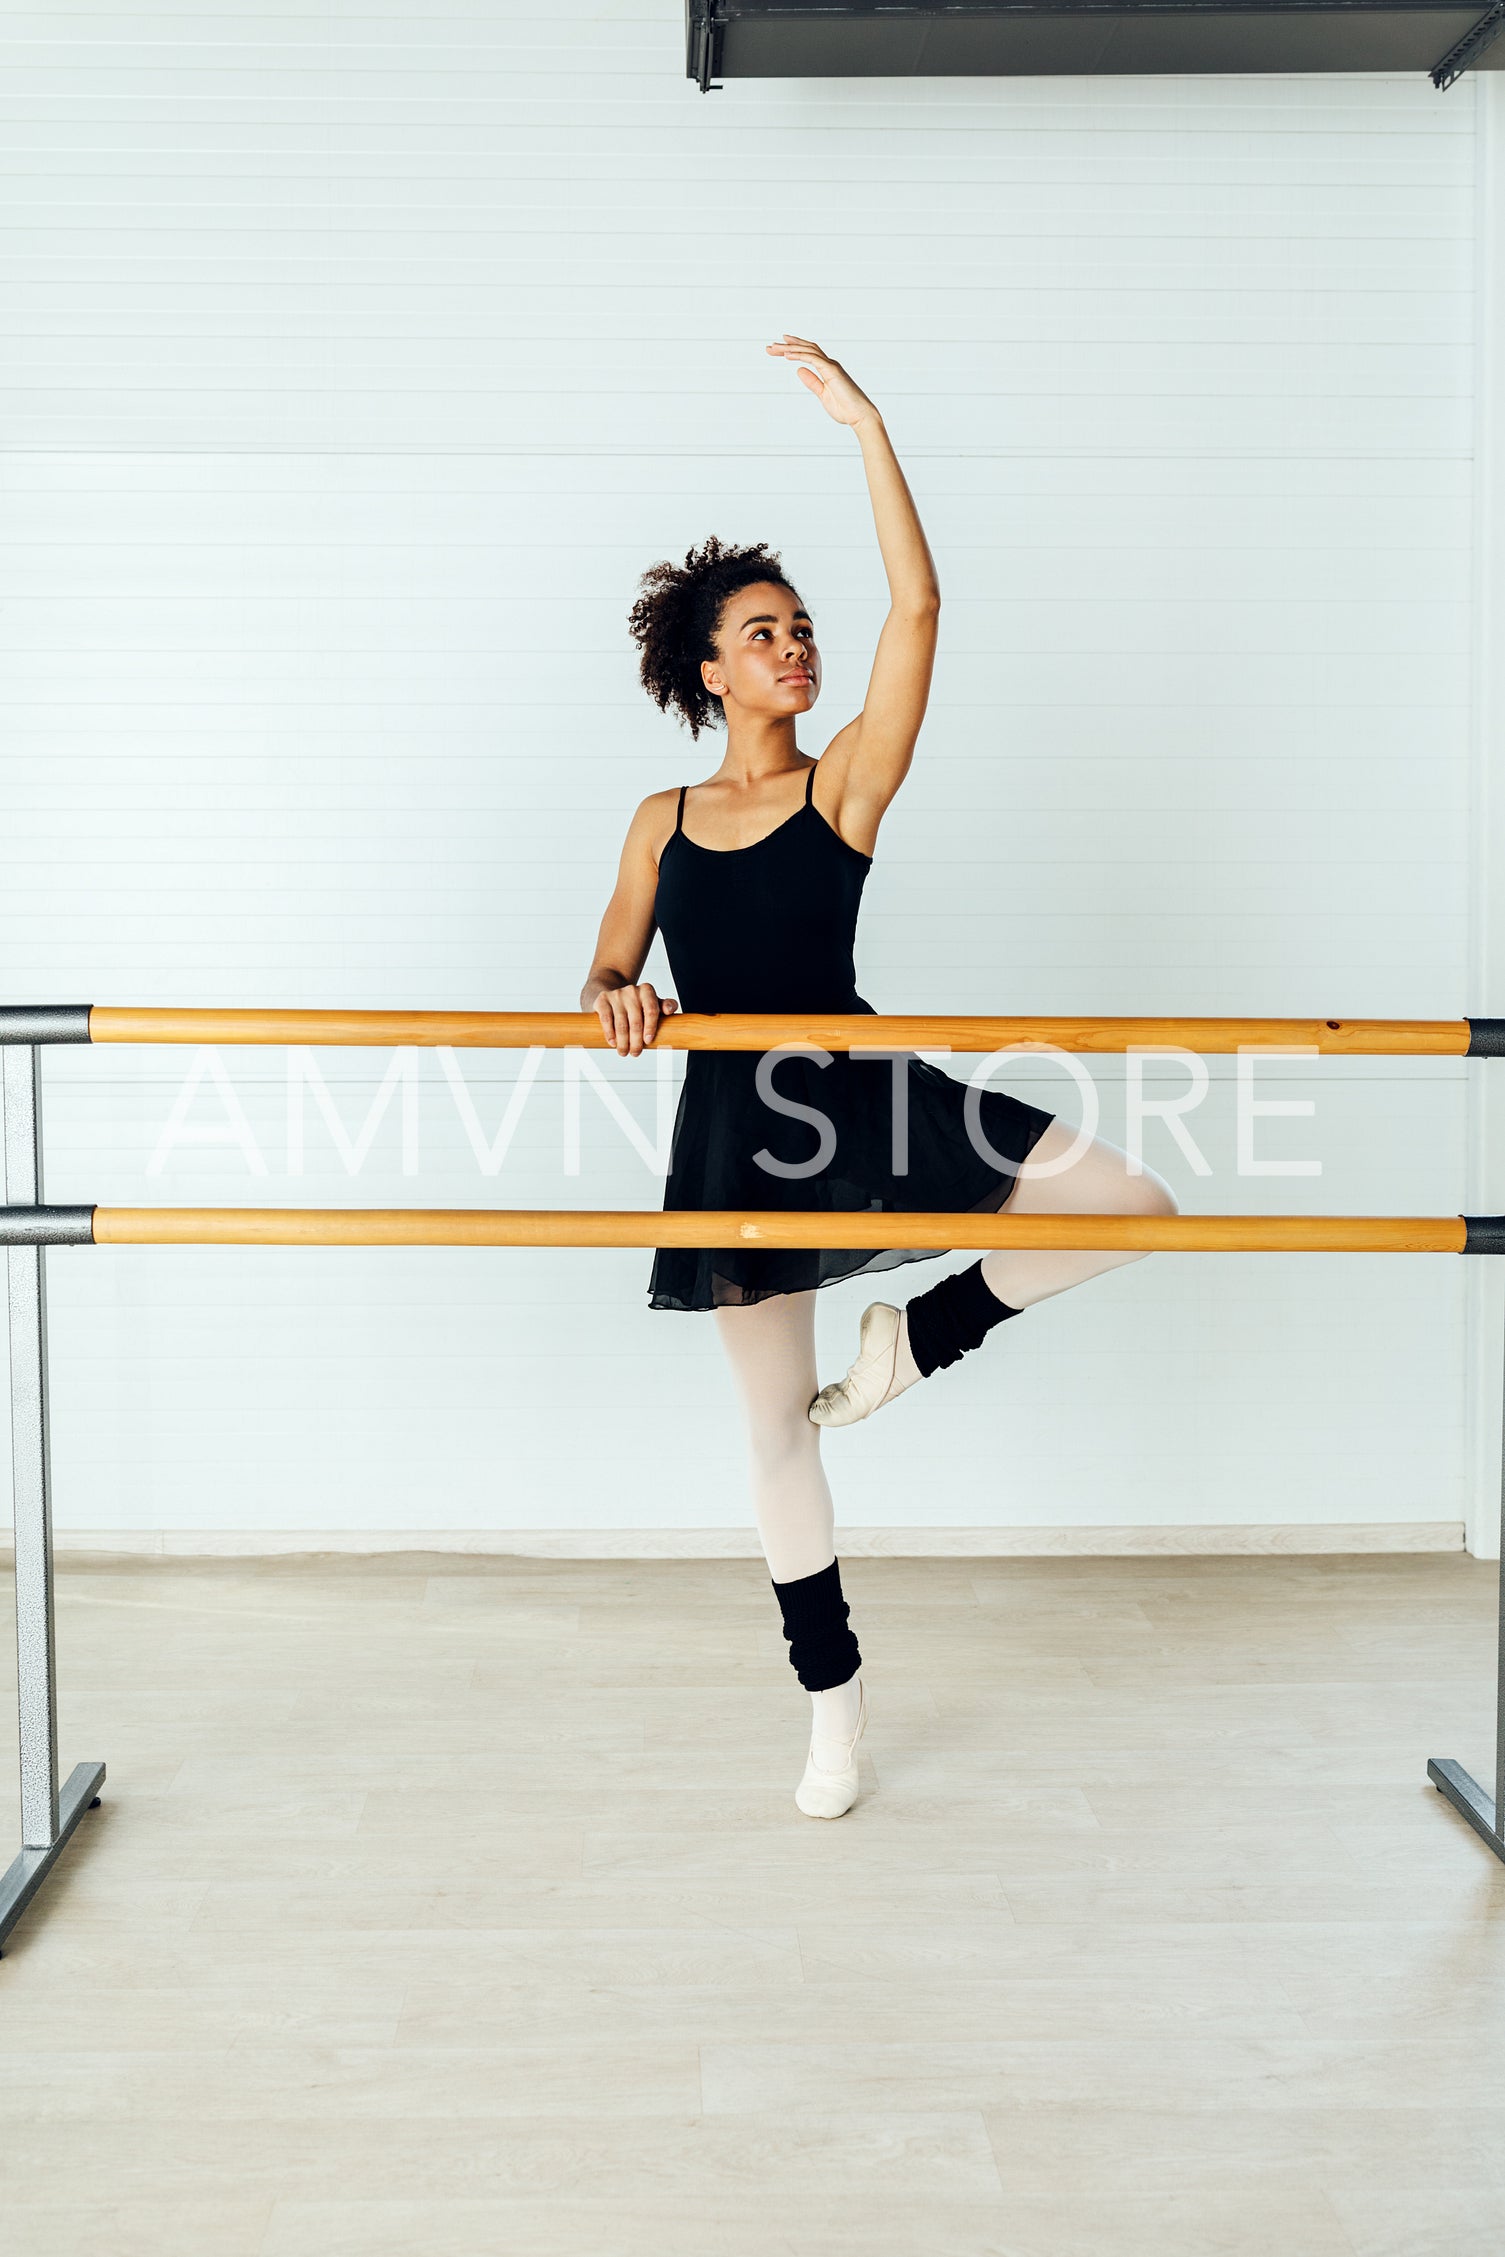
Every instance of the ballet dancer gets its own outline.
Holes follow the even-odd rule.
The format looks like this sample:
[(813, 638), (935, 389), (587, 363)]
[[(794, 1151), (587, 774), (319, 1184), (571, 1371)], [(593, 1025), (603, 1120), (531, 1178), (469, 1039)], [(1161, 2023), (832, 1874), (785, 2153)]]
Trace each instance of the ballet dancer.
[[(660, 562), (644, 574), (629, 618), (647, 694), (690, 729), (725, 728), (724, 758), (704, 781), (650, 793), (633, 814), (581, 1001), (620, 1056), (639, 1056), (671, 1012), (872, 1013), (855, 988), (853, 936), (882, 817), (907, 776), (927, 703), (938, 630), (939, 586), (923, 528), (879, 410), (843, 368), (811, 341), (787, 334), (769, 347), (860, 448), (889, 597), (862, 709), (814, 759), (796, 741), (821, 689), (821, 661), (813, 619), (772, 549), (706, 540), (678, 566)], [(796, 1673), (812, 1700), (811, 1739), (795, 1805), (811, 1817), (837, 1818), (855, 1802), (867, 1699), (836, 1553), (832, 1497), (820, 1462), (821, 1427), (855, 1424), (978, 1346), (993, 1328), (1043, 1299), (1138, 1258), (1139, 1252), (998, 1250), (900, 1306), (874, 1302), (861, 1317), (857, 1354), (844, 1378), (820, 1389), (814, 1355), (814, 1295), (828, 1283), (934, 1257), (930, 1250), (672, 1250), (657, 1251), (648, 1287), (651, 1308), (712, 1312), (743, 1403), (756, 1522)], [(664, 1208), (1174, 1214), (1171, 1191), (1151, 1170), (1131, 1175), (1125, 1153), (1095, 1138), (1062, 1173), (1034, 1173), (1069, 1154), (1078, 1136), (1051, 1114), (994, 1089), (974, 1092), (979, 1138), (968, 1132), (965, 1084), (912, 1055), (687, 1052)], [(663, 936), (678, 997), (638, 980), (656, 930)]]

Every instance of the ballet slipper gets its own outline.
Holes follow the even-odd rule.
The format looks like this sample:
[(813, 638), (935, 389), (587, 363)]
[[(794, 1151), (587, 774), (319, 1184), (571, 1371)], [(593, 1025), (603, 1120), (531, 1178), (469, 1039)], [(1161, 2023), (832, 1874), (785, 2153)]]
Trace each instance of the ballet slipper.
[[(795, 1804), (804, 1815), (831, 1820), (846, 1813), (858, 1797), (857, 1743), (865, 1728), (867, 1717), (865, 1684), (859, 1679), (859, 1708), (856, 1729), (848, 1741), (812, 1737), (805, 1772), (795, 1792)], [(817, 1763), (817, 1749), (839, 1756), (839, 1767)]]
[(871, 1304), (861, 1318), (858, 1355), (843, 1379), (823, 1387), (808, 1408), (808, 1417), (819, 1426), (841, 1427), (857, 1423), (902, 1394), (914, 1381), (899, 1374), (902, 1311), (890, 1304)]

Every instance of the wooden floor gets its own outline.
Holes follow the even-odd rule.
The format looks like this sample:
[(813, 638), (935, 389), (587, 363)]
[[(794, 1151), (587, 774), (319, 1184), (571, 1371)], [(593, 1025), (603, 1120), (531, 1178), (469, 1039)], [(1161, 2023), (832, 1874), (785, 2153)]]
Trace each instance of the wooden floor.
[(582, 1563), (394, 1556), (308, 1561), (68, 1563), (61, 1598), (64, 1760), (106, 1759), (107, 1793), (0, 1961), (0, 2247), (28, 2257), (936, 2257), (1445, 2257), (1505, 2245), (1505, 1871), (1424, 1782), (1429, 1754), (1492, 1765), (1494, 1569), (1459, 1557), (1257, 1560), (858, 1561), (845, 1571), (871, 1692), (863, 1801), (834, 1825), (793, 1810), (807, 1711), (785, 1663), (767, 1578), (754, 1562)]

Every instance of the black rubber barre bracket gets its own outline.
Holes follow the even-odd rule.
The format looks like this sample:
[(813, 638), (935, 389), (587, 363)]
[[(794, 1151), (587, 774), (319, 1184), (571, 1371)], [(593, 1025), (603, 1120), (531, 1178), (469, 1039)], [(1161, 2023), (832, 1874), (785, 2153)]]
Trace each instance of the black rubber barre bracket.
[(92, 1007), (84, 1004), (46, 1006), (0, 1006), (0, 1044), (21, 1045), (90, 1043), (91, 1039), (89, 1022)]
[(1464, 1254), (1495, 1255), (1505, 1254), (1505, 1216), (1490, 1216), (1482, 1217), (1464, 1216), (1465, 1228), (1465, 1243), (1462, 1250)]
[(0, 1205), (0, 1246), (82, 1245), (95, 1243), (93, 1229), (95, 1205), (61, 1205)]
[(1482, 1057), (1505, 1057), (1505, 1018), (1471, 1018), (1466, 1021), (1470, 1031), (1470, 1039), (1466, 1055)]

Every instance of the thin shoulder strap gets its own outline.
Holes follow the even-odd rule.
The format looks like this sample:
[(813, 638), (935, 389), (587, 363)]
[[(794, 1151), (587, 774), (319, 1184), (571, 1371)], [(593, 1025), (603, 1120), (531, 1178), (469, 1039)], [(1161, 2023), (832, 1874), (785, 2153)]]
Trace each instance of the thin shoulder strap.
[(684, 803), (687, 786), (682, 784), (680, 788), (677, 817), (675, 829), (676, 835), (682, 831)]
[(807, 774), (807, 787), (804, 804), (808, 807), (812, 805), (813, 782), (818, 762), (813, 762)]

